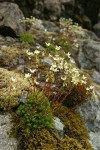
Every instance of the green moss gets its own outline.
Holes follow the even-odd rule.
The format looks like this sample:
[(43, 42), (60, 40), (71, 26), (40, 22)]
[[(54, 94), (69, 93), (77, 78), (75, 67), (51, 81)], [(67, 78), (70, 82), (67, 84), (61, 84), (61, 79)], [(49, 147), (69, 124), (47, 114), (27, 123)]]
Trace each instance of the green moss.
[(18, 74), (13, 71), (9, 71), (5, 69), (1, 68), (0, 69), (0, 108), (7, 109), (7, 110), (12, 108), (16, 106), (18, 104), (18, 100), (19, 96), (21, 96), (23, 90), (27, 90), (29, 85), (29, 83), (23, 78), (24, 77)]
[(35, 42), (34, 39), (34, 35), (30, 33), (23, 33), (25, 34), (21, 34), (20, 37), (20, 41), (22, 42), (29, 43), (30, 44)]

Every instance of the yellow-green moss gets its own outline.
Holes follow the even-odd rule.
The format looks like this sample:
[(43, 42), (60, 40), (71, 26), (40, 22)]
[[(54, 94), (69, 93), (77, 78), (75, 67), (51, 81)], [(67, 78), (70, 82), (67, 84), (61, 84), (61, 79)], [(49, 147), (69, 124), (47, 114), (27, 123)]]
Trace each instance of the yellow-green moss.
[(22, 42), (31, 44), (35, 42), (34, 39), (34, 35), (30, 33), (26, 33), (28, 32), (25, 33), (20, 35), (20, 41)]
[(55, 115), (59, 117), (64, 124), (65, 125), (64, 130), (65, 128), (65, 133), (68, 137), (78, 140), (79, 142), (83, 147), (84, 148), (87, 150), (93, 150), (89, 142), (89, 137), (88, 132), (86, 128), (83, 120), (78, 113), (74, 110), (68, 108), (64, 106), (60, 106), (55, 112)]
[(29, 83), (25, 80), (23, 76), (18, 74), (13, 71), (9, 71), (6, 69), (0, 68), (0, 108), (9, 109), (17, 105), (18, 103), (18, 97), (22, 95), (20, 94), (22, 94), (23, 90), (27, 90), (27, 89), (29, 85)]
[(57, 150), (56, 146), (57, 142), (53, 137), (50, 132), (46, 129), (42, 129), (40, 130), (36, 130), (32, 132), (29, 136), (25, 137), (24, 136), (24, 141), (25, 149), (33, 150), (34, 148), (38, 149), (47, 150), (45, 149), (52, 150)]
[(72, 138), (66, 137), (66, 138), (62, 140), (59, 144), (59, 146), (58, 150), (85, 150), (82, 146), (77, 140)]

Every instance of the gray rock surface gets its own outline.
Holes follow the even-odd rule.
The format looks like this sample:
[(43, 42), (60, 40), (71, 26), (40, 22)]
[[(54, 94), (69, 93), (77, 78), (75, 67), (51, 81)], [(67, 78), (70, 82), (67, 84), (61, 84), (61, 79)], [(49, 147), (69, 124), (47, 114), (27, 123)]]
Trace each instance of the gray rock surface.
[(43, 0), (45, 1), (39, 0), (41, 1), (36, 1), (33, 9), (33, 15), (37, 17), (48, 19), (53, 20), (51, 21), (57, 20), (62, 16), (71, 17), (74, 13), (73, 8), (75, 5), (75, 0), (59, 0), (61, 1), (57, 0), (52, 0), (54, 1), (48, 0)]
[(64, 125), (58, 117), (54, 117), (54, 121), (55, 127), (57, 131), (60, 135), (62, 137), (64, 137)]
[(93, 69), (92, 77), (94, 81), (95, 82), (99, 84), (100, 84), (100, 73), (98, 71), (94, 70)]
[(100, 43), (99, 41), (95, 41), (90, 39), (86, 39), (85, 42), (84, 40), (80, 48), (78, 59), (80, 64), (82, 68), (89, 69), (93, 69), (93, 68), (99, 71), (97, 72), (100, 72)]
[(100, 22), (99, 22), (93, 26), (94, 31), (99, 38), (100, 38)]
[(95, 150), (100, 150), (100, 132), (90, 132), (89, 136), (90, 135), (91, 144), (93, 145), (94, 149)]
[(10, 138), (8, 132), (9, 134), (12, 125), (10, 121), (10, 114), (8, 113), (0, 112), (0, 150), (17, 150), (17, 140), (14, 138)]
[(21, 18), (25, 16), (23, 14), (22, 12), (19, 8), (17, 4), (6, 2), (2, 2), (4, 3), (0, 3), (0, 34), (5, 36), (9, 35), (8, 36), (16, 37), (15, 36), (25, 32), (25, 25), (24, 23), (20, 23), (19, 20), (19, 19), (23, 19)]
[(100, 150), (100, 101), (97, 96), (94, 98), (94, 99), (87, 102), (82, 105), (79, 109), (79, 111), (84, 120), (89, 132), (90, 140), (91, 143), (94, 148), (94, 150)]

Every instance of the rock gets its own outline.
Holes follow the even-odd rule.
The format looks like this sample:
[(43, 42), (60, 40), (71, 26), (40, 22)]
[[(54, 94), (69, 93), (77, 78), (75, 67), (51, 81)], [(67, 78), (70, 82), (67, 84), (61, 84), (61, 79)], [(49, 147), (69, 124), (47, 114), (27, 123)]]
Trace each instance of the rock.
[(60, 29), (58, 29), (60, 28), (56, 26), (55, 23), (49, 21), (45, 21), (43, 24), (46, 30), (50, 32), (59, 32)]
[(100, 84), (100, 73), (98, 71), (94, 70), (93, 69), (92, 77), (94, 81), (95, 82), (99, 84)]
[(93, 26), (94, 31), (99, 38), (100, 38), (100, 22), (99, 22)]
[(44, 0), (44, 11), (45, 11), (47, 16), (46, 19), (50, 18), (50, 20), (53, 20), (51, 21), (56, 20), (61, 16), (61, 12), (60, 1), (56, 0), (52, 1), (48, 0)]
[(83, 104), (79, 109), (79, 111), (84, 120), (89, 132), (90, 140), (91, 143), (94, 148), (94, 150), (100, 150), (100, 101), (96, 95), (95, 99), (89, 101)]
[(21, 34), (25, 32), (25, 25), (24, 23), (20, 23), (19, 20), (20, 19), (24, 17), (23, 13), (22, 12), (19, 8), (17, 4), (6, 2), (2, 2), (4, 3), (0, 3), (0, 34), (4, 36), (7, 36), (16, 37), (16, 36)]
[(78, 58), (79, 63), (81, 67), (81, 68), (88, 69), (94, 69), (98, 71), (100, 74), (100, 42), (98, 41), (96, 41), (89, 39), (82, 41), (82, 43), (80, 47)]
[(0, 150), (17, 150), (17, 144), (18, 144), (16, 139), (14, 138), (10, 138), (8, 133), (10, 133), (10, 128), (11, 130), (12, 125), (10, 121), (10, 114), (9, 113), (1, 112), (0, 113)]
[(52, 59), (48, 58), (44, 58), (42, 61), (42, 62), (47, 64), (51, 66), (54, 62), (53, 61)]
[(28, 95), (28, 92), (26, 91), (24, 91), (20, 98), (19, 97), (19, 101), (22, 103), (25, 103)]
[(93, 146), (94, 150), (100, 150), (100, 132), (97, 132), (93, 133), (95, 132), (90, 132), (89, 136), (90, 134), (91, 144), (93, 144)]
[(57, 131), (61, 136), (62, 137), (64, 137), (64, 125), (58, 117), (54, 117), (54, 121), (55, 127)]
[(67, 17), (69, 17), (73, 15), (74, 13), (73, 8), (75, 4), (75, 0), (59, 0), (61, 1), (57, 0), (53, 0), (53, 1), (48, 0), (44, 0), (44, 2), (42, 1), (36, 1), (33, 9), (33, 16), (40, 18), (44, 18), (48, 20), (49, 19), (53, 21), (58, 20), (61, 16), (69, 18)]

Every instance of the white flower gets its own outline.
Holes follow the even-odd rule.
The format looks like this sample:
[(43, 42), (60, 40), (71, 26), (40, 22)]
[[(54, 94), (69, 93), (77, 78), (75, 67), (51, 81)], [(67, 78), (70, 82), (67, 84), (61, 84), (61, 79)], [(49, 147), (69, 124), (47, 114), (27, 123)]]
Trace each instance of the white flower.
[(54, 63), (52, 63), (52, 67), (55, 68), (58, 66)]
[(56, 57), (52, 58), (56, 61), (60, 60), (58, 56), (58, 58)]
[(55, 48), (56, 50), (60, 50), (61, 48), (61, 46), (57, 46), (57, 44)]
[(78, 43), (76, 43), (75, 46), (77, 49), (79, 47)]
[(83, 75), (83, 77), (82, 75), (83, 80), (87, 79), (87, 77)]
[(88, 88), (93, 89), (94, 89), (94, 86), (91, 86)]
[(37, 69), (30, 69), (28, 70), (32, 73), (36, 72)]
[(84, 84), (88, 83), (84, 80), (81, 80), (82, 85), (83, 84)]
[(90, 90), (87, 86), (86, 90), (89, 91)]
[(14, 85), (13, 88), (14, 91), (16, 89)]
[(69, 57), (67, 58), (71, 58), (70, 55), (72, 55), (68, 52), (66, 55)]
[(50, 46), (52, 44), (45, 42), (46, 46)]
[(35, 54), (39, 54), (41, 52), (39, 50), (35, 50), (34, 53)]
[(59, 70), (56, 68), (52, 66), (51, 65), (50, 70), (54, 72), (58, 72)]
[(30, 75), (32, 74), (28, 73), (26, 75), (25, 73), (25, 78), (30, 78), (32, 76)]
[(33, 56), (33, 52), (31, 52), (28, 50), (26, 50), (27, 55), (32, 56)]
[(66, 76), (62, 76), (61, 78), (63, 81), (66, 80)]
[(86, 88), (87, 91), (95, 89), (94, 88), (94, 86), (91, 86)]
[(40, 49), (40, 46), (36, 46), (37, 49)]
[(13, 77), (11, 77), (11, 79), (13, 82), (17, 82), (17, 79)]
[(78, 78), (72, 78), (71, 82), (76, 85), (80, 82), (79, 81)]
[(37, 85), (39, 85), (39, 82), (35, 79), (34, 78), (34, 83)]
[(70, 58), (70, 62), (75, 64), (75, 62), (73, 58)]
[(67, 86), (67, 83), (63, 82), (63, 87)]
[(54, 41), (55, 41), (55, 38), (51, 39)]
[(65, 70), (68, 69), (68, 63), (66, 61), (64, 64), (64, 68)]

